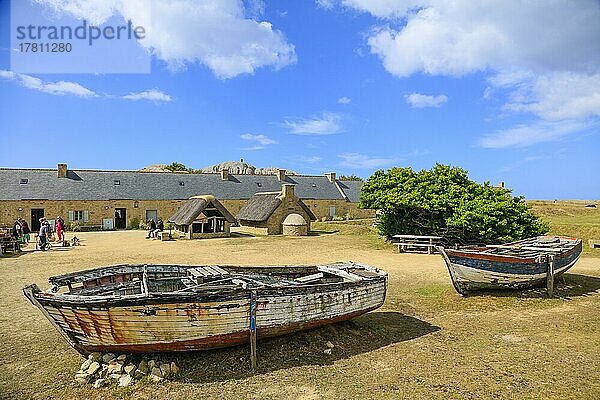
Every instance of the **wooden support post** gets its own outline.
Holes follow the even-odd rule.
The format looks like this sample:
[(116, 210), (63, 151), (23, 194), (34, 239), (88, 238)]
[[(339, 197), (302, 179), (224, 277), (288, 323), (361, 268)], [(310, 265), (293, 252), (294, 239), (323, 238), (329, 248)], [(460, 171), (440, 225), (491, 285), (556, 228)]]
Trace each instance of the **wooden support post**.
[(250, 339), (251, 361), (251, 367), (254, 372), (256, 369), (257, 363), (256, 344), (257, 340), (256, 335), (256, 318), (257, 296), (257, 290), (251, 290), (250, 295)]
[(551, 299), (553, 297), (554, 283), (554, 270), (555, 266), (554, 263), (555, 259), (554, 255), (549, 255), (548, 258), (549, 259), (547, 277), (547, 287), (548, 295)]
[(433, 238), (430, 238), (429, 241), (430, 246), (428, 248), (428, 254), (432, 254), (433, 240)]

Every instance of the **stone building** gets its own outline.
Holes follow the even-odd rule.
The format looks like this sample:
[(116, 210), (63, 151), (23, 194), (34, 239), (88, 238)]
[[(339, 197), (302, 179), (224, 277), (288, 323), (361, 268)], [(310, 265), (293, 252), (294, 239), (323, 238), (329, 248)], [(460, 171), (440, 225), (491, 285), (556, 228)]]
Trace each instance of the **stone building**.
[(243, 231), (265, 235), (275, 235), (283, 233), (283, 224), (285, 219), (291, 214), (296, 214), (306, 221), (306, 227), (308, 232), (310, 229), (310, 221), (316, 220), (316, 217), (306, 204), (295, 195), (294, 185), (290, 184), (284, 184), (281, 191), (277, 192), (267, 192), (257, 193), (247, 201), (236, 216), (240, 226)]
[(232, 215), (237, 214), (246, 201), (258, 192), (279, 191), (282, 184), (295, 184), (295, 193), (317, 218), (338, 216), (369, 217), (374, 215), (374, 210), (362, 210), (357, 207), (361, 181), (339, 181), (333, 172), (321, 176), (287, 175), (285, 170), (278, 170), (276, 175), (230, 174), (226, 169), (217, 173), (186, 174), (157, 172), (82, 170), (69, 170), (66, 164), (59, 164), (57, 169), (16, 169), (0, 168), (0, 226), (10, 226), (16, 217), (23, 217), (35, 231), (38, 227), (39, 218), (44, 216), (51, 220), (60, 215), (67, 223), (77, 223), (84, 226), (107, 229), (123, 229), (152, 218), (165, 220), (172, 215), (191, 197), (204, 193), (213, 194)]
[(230, 225), (236, 223), (236, 219), (214, 196), (207, 195), (203, 196), (195, 196), (186, 201), (176, 213), (169, 218), (169, 222), (174, 226), (176, 237), (191, 239), (205, 238), (226, 237), (230, 236)]

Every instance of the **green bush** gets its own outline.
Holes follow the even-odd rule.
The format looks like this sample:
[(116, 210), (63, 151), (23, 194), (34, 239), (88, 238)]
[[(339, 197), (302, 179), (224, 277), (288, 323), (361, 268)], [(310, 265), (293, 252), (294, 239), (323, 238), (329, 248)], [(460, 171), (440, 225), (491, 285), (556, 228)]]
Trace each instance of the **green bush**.
[(138, 217), (134, 217), (130, 219), (130, 224), (129, 228), (132, 229), (140, 229), (140, 218)]
[(78, 221), (73, 221), (71, 222), (66, 224), (67, 228), (67, 230), (75, 232), (80, 232), (81, 230), (81, 223)]
[(469, 179), (467, 171), (454, 167), (437, 164), (430, 170), (414, 171), (410, 168), (393, 168), (385, 172), (381, 170), (375, 172), (362, 186), (359, 207), (383, 210), (378, 216), (377, 224), (380, 234), (388, 237), (397, 234), (437, 235), (472, 243), (507, 242), (546, 233), (550, 227), (534, 215), (522, 197), (513, 197), (510, 190), (491, 186), (488, 182), (480, 184)]

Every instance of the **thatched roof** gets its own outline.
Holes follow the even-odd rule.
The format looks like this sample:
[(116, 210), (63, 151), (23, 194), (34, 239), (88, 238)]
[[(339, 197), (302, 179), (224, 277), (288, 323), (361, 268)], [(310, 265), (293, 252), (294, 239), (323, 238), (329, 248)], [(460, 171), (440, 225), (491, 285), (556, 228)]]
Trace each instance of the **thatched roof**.
[(281, 200), (277, 197), (281, 194), (278, 191), (273, 193), (258, 193), (249, 199), (240, 210), (236, 217), (238, 220), (261, 221), (265, 221), (268, 219), (281, 203)]
[(218, 213), (231, 223), (235, 223), (236, 221), (235, 217), (217, 200), (212, 196), (194, 196), (186, 201), (178, 211), (174, 215), (169, 218), (169, 222), (180, 226), (189, 225), (208, 207), (212, 206), (216, 209)]
[[(251, 197), (240, 210), (236, 216), (237, 220), (244, 220), (260, 222), (267, 220), (279, 206), (282, 202), (279, 197), (281, 196), (281, 192), (270, 192), (266, 193), (258, 193)], [(302, 200), (298, 199), (298, 203), (307, 214), (311, 220), (316, 220), (316, 217), (313, 213)]]

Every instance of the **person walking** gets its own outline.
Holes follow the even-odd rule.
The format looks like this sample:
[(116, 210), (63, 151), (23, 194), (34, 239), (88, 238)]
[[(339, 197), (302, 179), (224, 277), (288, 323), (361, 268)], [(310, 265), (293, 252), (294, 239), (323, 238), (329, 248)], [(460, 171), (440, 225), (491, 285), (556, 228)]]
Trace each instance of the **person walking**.
[(40, 220), (39, 241), (40, 241), (39, 246), (42, 251), (46, 251), (46, 247), (47, 243), (49, 228), (49, 223), (44, 219), (46, 218), (41, 218)]
[(63, 242), (64, 240), (63, 232), (64, 230), (64, 222), (60, 216), (57, 216), (55, 223), (55, 228), (57, 235), (57, 242)]

